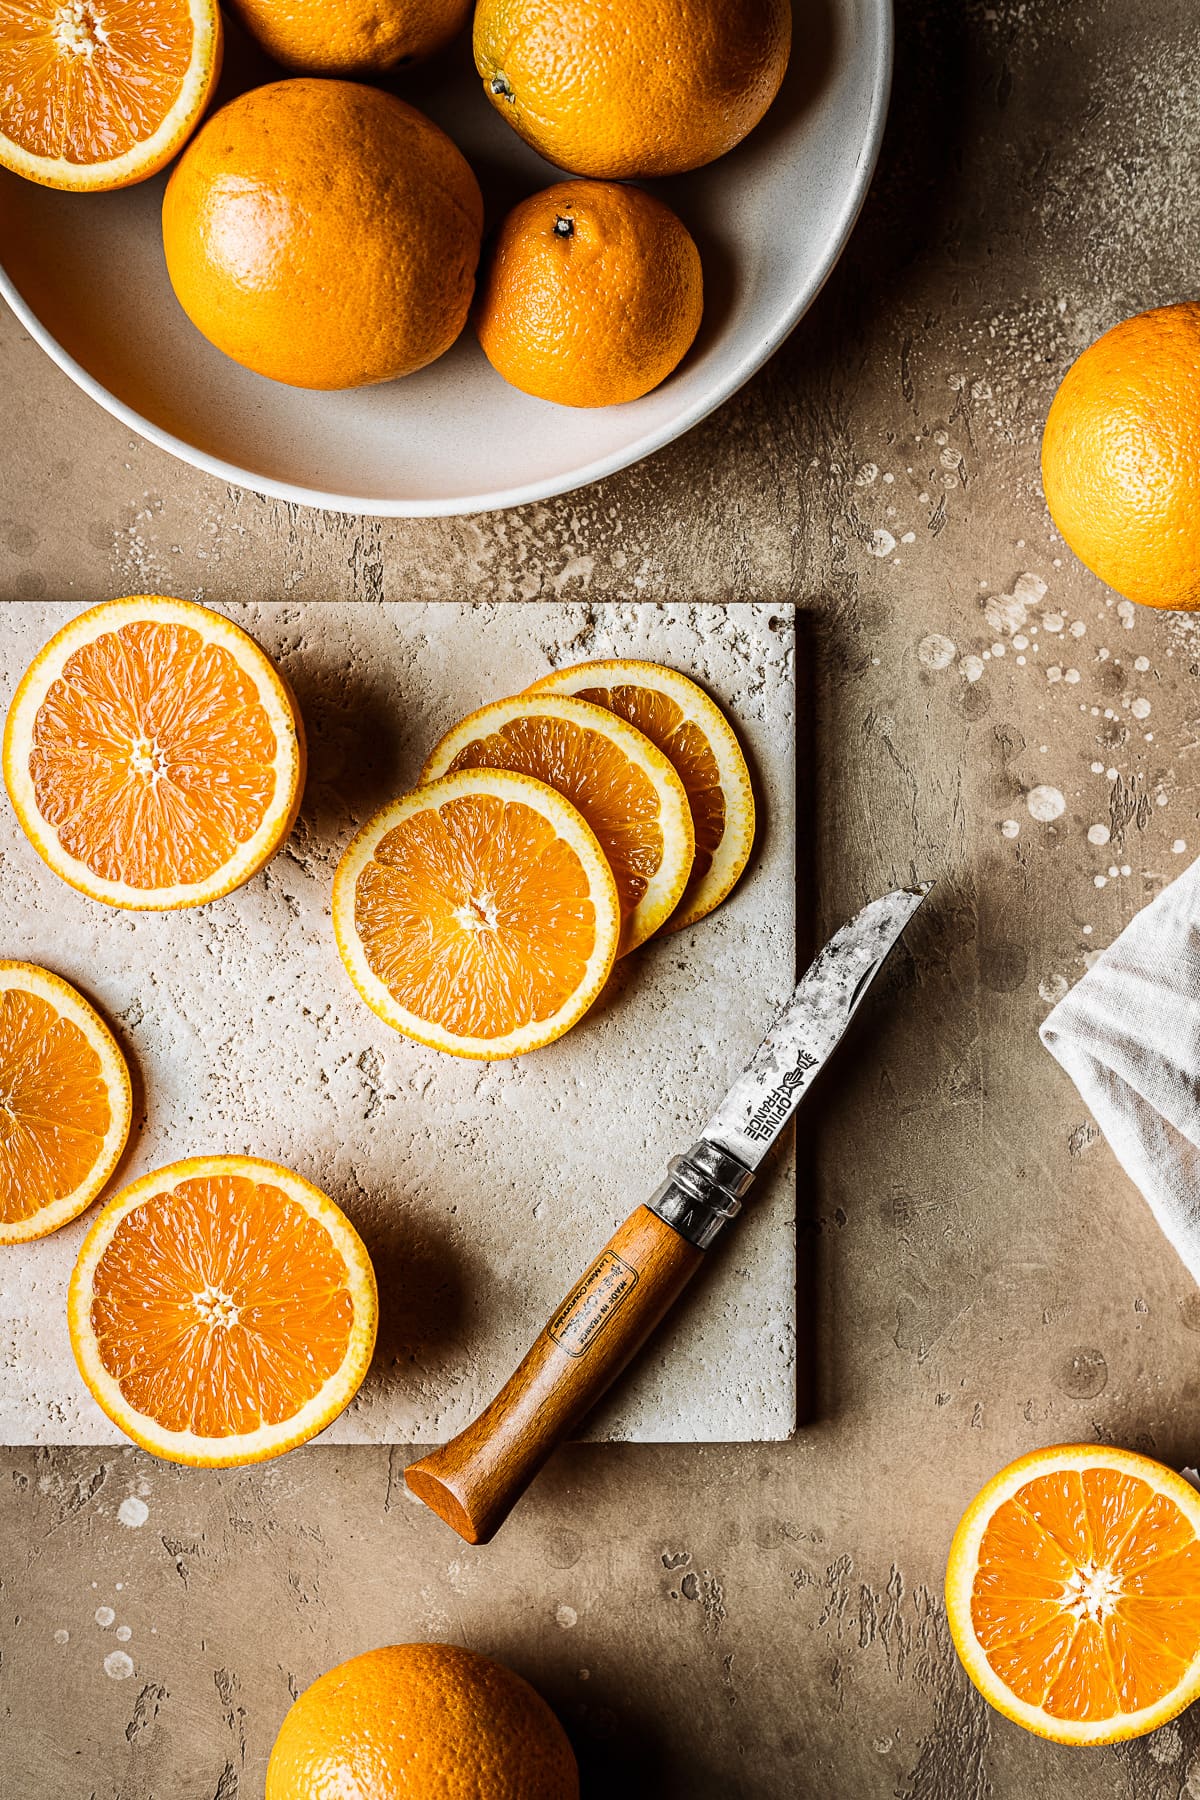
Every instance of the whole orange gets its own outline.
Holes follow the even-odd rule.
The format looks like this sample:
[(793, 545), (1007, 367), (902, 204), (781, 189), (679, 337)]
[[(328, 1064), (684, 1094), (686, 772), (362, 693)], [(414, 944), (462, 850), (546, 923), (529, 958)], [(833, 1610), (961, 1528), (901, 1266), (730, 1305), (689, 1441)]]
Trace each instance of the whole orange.
[(475, 63), (494, 105), (523, 138), (552, 162), (579, 174), (612, 178), (667, 175), (695, 168), (731, 151), (761, 119), (780, 89), (791, 46), (791, 0), (478, 0), (474, 24)]
[(324, 1674), (295, 1701), (278, 1734), (266, 1773), (265, 1800), (367, 1800), (564, 1800), (579, 1800), (578, 1770), (569, 1742), (553, 1712), (531, 1686), (509, 1669), (469, 1650), (442, 1644), (412, 1644), (388, 1647), (359, 1655)]
[(482, 232), (482, 200), (474, 175), (452, 141), (423, 114), (388, 93), (352, 82), (302, 78), (275, 83), (241, 94), (210, 119), (180, 158), (163, 197), (163, 237), (167, 269), (178, 300), (196, 327), (229, 356), (258, 373), (295, 386), (322, 389), (350, 388), (409, 374), (439, 357), (457, 338), (467, 317)]
[(1159, 608), (1200, 608), (1200, 303), (1188, 302), (1152, 309), (1118, 324), (1085, 350), (1066, 373), (1051, 405), (1042, 440), (1042, 483), (1050, 513), (1069, 546), (1096, 575), (1126, 598)]
[(448, 44), (464, 26), (470, 12), (470, 0), (342, 0), (331, 6), (327, 0), (236, 0), (236, 10), (247, 27), (272, 57), (287, 68), (314, 74), (346, 75), (376, 73), (428, 57)]
[(522, 202), (503, 219), (481, 281), (474, 319), (480, 342), (493, 367), (512, 385), (539, 398), (582, 408), (634, 400), (659, 384), (687, 352), (699, 326), (703, 304), (700, 256), (689, 231), (667, 205), (641, 190), (614, 183), (577, 181), (557, 184)]

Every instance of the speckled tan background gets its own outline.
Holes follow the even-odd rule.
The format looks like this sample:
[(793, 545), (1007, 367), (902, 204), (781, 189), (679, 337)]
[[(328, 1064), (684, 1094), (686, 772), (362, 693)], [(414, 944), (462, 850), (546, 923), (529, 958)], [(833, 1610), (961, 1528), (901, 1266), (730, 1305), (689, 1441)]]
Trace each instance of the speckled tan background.
[[(274, 658), (299, 699), (309, 743), (309, 777), (297, 825), (279, 857), (247, 886), (201, 909), (134, 915), (97, 905), (53, 876), (25, 840), (10, 805), (0, 803), (0, 937), (6, 953), (39, 963), (81, 986), (112, 1022), (138, 1075), (139, 1113), (119, 1182), (185, 1157), (237, 1151), (279, 1160), (314, 1181), (346, 1210), (370, 1247), (380, 1283), (380, 1336), (371, 1370), (356, 1399), (326, 1435), (331, 1443), (423, 1443), (454, 1435), (491, 1399), (549, 1315), (623, 1218), (665, 1178), (667, 1158), (688, 1146), (792, 989), (795, 973), (793, 618), (790, 606), (341, 603), (298, 600), (224, 605)], [(703, 922), (623, 960), (583, 1028), (534, 1056), (484, 1065), (411, 1043), (375, 1017), (348, 982), (333, 942), (329, 902), (335, 866), (351, 837), (381, 803), (411, 788), (431, 747), (467, 711), (520, 690), (557, 663), (619, 655), (648, 657), (695, 674), (736, 720), (758, 783), (759, 829), (751, 867), (728, 902)], [(787, 1154), (771, 1163), (738, 1232), (735, 1270), (713, 1272), (590, 1423), (588, 1436), (655, 1442), (786, 1438), (795, 1426), (795, 1165)], [(100, 1445), (125, 1441), (87, 1394), (71, 1355), (64, 1308), (67, 1282), (89, 1219), (0, 1256), (0, 1442)], [(75, 609), (26, 600), (0, 609), (0, 713), (24, 667)]]
[[(126, 1452), (8, 1451), (0, 1462), (0, 1621), (6, 1788), (38, 1800), (258, 1800), (267, 1751), (290, 1693), (340, 1656), (391, 1638), (443, 1635), (507, 1657), (555, 1701), (580, 1748), (590, 1800), (613, 1791), (647, 1800), (1173, 1800), (1200, 1794), (1200, 1714), (1139, 1743), (1081, 1755), (1039, 1742), (987, 1711), (956, 1667), (939, 1588), (950, 1531), (969, 1495), (1011, 1455), (1058, 1438), (1105, 1437), (1195, 1463), (1200, 1299), (1035, 1035), (1047, 1001), (1200, 844), (1200, 642), (1187, 620), (1138, 612), (1129, 626), (1050, 530), (1037, 487), (1039, 425), (1061, 370), (1098, 330), (1142, 306), (1195, 294), (1200, 257), (1195, 146), (1200, 140), (1194, 0), (899, 0), (897, 89), (879, 177), (848, 254), (815, 308), (767, 370), (684, 442), (602, 487), (509, 517), (391, 526), (301, 515), (220, 489), (132, 442), (0, 320), (0, 594), (15, 599), (86, 598), (146, 585), (223, 598), (796, 601), (810, 676), (803, 895), (818, 932), (914, 864), (942, 878), (802, 1148), (800, 1342), (809, 1420), (786, 1446), (580, 1447), (560, 1456), (493, 1547), (469, 1552), (402, 1495), (399, 1457), (371, 1449), (313, 1449), (257, 1474), (192, 1475)], [(984, 612), (1028, 572), (1046, 585), (1024, 652)], [(1063, 794), (1062, 815), (1039, 823), (1026, 798), (1039, 785)], [(942, 669), (917, 654), (934, 634), (954, 646)], [(102, 1660), (122, 1647), (135, 1672), (113, 1681)], [(141, 1527), (119, 1521), (127, 1497), (148, 1508)]]

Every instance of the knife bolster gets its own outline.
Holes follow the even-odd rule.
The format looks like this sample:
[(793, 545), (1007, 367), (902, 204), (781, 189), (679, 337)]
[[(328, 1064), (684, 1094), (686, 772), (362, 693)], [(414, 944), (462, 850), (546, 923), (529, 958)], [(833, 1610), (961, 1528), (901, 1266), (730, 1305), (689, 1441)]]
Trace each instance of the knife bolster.
[(742, 1199), (754, 1180), (754, 1172), (717, 1145), (702, 1139), (684, 1153), (669, 1160), (669, 1176), (645, 1205), (695, 1247), (706, 1250), (720, 1232), (741, 1210)]

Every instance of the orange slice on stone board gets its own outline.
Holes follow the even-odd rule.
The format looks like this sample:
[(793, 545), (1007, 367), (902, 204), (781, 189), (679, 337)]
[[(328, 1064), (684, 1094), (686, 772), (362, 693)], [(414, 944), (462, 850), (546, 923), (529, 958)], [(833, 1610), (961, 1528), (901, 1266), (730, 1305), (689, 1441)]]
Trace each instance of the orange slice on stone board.
[(1071, 1745), (1107, 1744), (1155, 1730), (1200, 1695), (1200, 1494), (1176, 1472), (1140, 1454), (1099, 1445), (1064, 1445), (1033, 1452), (1004, 1468), (973, 1500), (954, 1536), (946, 1577), (947, 1616), (958, 1653), (970, 1677), (992, 1706), (1035, 1733)]
[(70, 1280), (67, 1324), (82, 1378), (107, 1416), (141, 1447), (176, 1462), (216, 1468), (265, 1460), (308, 1440), (331, 1423), (355, 1396), (370, 1363), (377, 1326), (377, 1288), (368, 1252), (342, 1211), (312, 1184), (274, 1163), (244, 1156), (217, 1156), (180, 1162), (144, 1176), (114, 1196), (91, 1225)]
[(612, 872), (586, 819), (551, 786), (505, 769), (465, 769), (422, 787), (379, 811), (348, 848), (333, 881), (333, 930), (349, 976), (372, 1012), (416, 1041), (459, 1057), (515, 1057), (554, 1041), (583, 1017), (609, 977), (621, 932), (621, 906)]
[(113, 1035), (92, 1007), (70, 985), (45, 969), (18, 961), (0, 961), (0, 1243), (17, 1243), (44, 1236), (76, 1217), (98, 1196), (113, 1173), (127, 1142), (131, 1119), (131, 1086), (128, 1068)]
[(303, 785), (304, 745), (299, 710), (278, 671), (252, 638), (222, 615), (188, 601), (138, 595), (105, 603), (77, 615), (44, 646), (16, 688), (2, 741), (4, 778), (19, 820), (34, 848), (56, 874), (97, 901), (124, 908), (159, 910), (203, 904), (243, 884), (270, 859), (294, 823)]
[(0, 0), (0, 164), (42, 185), (78, 191), (115, 189), (146, 179), (163, 167), (187, 141), (213, 96), (221, 68), (222, 28), (217, 0)]
[(663, 929), (671, 932), (693, 924), (714, 910), (729, 894), (746, 867), (754, 841), (755, 807), (749, 772), (739, 742), (723, 712), (694, 681), (672, 669), (651, 662), (627, 659), (583, 663), (549, 673), (531, 686), (530, 692), (568, 694), (606, 708), (639, 730), (667, 756), (685, 786), (695, 835), (695, 860), (684, 893)]
[(684, 890), (694, 859), (694, 833), (686, 792), (670, 761), (645, 735), (607, 709), (565, 695), (528, 693), (480, 708), (445, 734), (426, 762), (421, 779), (426, 782), (459, 769), (500, 768), (524, 774), (551, 786), (576, 807), (590, 826), (615, 877), (622, 910), (621, 956), (638, 946), (662, 926), (674, 910)]
[(356, 835), (339, 864), (333, 888), (333, 922), (339, 953), (360, 995), (382, 1020), (423, 1044), (458, 1055), (489, 1060), (521, 1054), (553, 1042), (578, 1022), (601, 992), (615, 959), (620, 929), (620, 906), (614, 877), (594, 834), (581, 814), (548, 785), (505, 770), (470, 769), (436, 780), (384, 808)]

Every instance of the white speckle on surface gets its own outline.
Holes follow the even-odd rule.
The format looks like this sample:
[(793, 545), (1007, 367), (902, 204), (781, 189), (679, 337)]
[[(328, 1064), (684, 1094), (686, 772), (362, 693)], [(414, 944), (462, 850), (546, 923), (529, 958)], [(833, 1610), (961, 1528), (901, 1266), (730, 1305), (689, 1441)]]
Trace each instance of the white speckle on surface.
[(1187, 847), (1185, 839), (1176, 839), (1172, 846), (1172, 853), (1178, 855), (1184, 853)]
[(1039, 984), (1038, 991), (1040, 998), (1048, 1004), (1055, 1004), (1064, 997), (1068, 990), (1068, 982), (1063, 975), (1056, 973), (1045, 976)]
[(1125, 629), (1133, 629), (1135, 621), (1135, 608), (1133, 603), (1127, 600), (1121, 600), (1117, 607), (1117, 615)]
[(909, 531), (902, 535), (900, 542), (905, 545), (915, 543), (915, 532)]
[(1115, 782), (1118, 777), (1118, 771), (1116, 767), (1110, 767), (1105, 771), (1107, 779), (1111, 782)]
[(560, 1604), (556, 1610), (555, 1616), (557, 1624), (563, 1629), (571, 1629), (576, 1625), (578, 1618), (577, 1610), (566, 1604)]
[(962, 674), (967, 681), (972, 683), (979, 680), (984, 672), (984, 663), (979, 655), (969, 654), (962, 657), (959, 664)]
[(1089, 842), (1095, 845), (1102, 845), (1108, 842), (1111, 834), (1108, 826), (1102, 823), (1096, 823), (1088, 827), (1087, 838)]
[(1030, 790), (1026, 797), (1026, 804), (1031, 817), (1040, 822), (1050, 822), (1062, 816), (1065, 810), (1065, 799), (1059, 788), (1046, 784), (1040, 784)]
[(922, 639), (918, 647), (918, 660), (923, 666), (935, 670), (940, 670), (949, 666), (954, 660), (957, 653), (957, 647), (953, 640), (943, 634), (931, 633)]
[(1026, 650), (1029, 645), (1029, 638), (1021, 632), (1013, 637), (1012, 641), (1014, 648), (1020, 651)]
[(126, 1652), (118, 1650), (110, 1653), (104, 1659), (103, 1666), (106, 1674), (113, 1680), (122, 1680), (130, 1678), (134, 1673), (134, 1665), (132, 1659)]
[(66, 1645), (69, 1641), (69, 1632), (65, 1629), (61, 1628), (54, 1631), (53, 1638), (55, 1643), (60, 1646)]
[(1019, 822), (1015, 819), (1007, 819), (1001, 823), (1000, 829), (1001, 833), (1006, 839), (1013, 839), (1018, 836), (1020, 827)]
[(1094, 886), (1101, 889), (1107, 885), (1107, 876), (1100, 874), (1093, 877)]
[(1072, 622), (1069, 628), (1069, 632), (1072, 637), (1078, 639), (1083, 637), (1086, 633), (1087, 627), (1084, 621), (1077, 620)]
[(1093, 926), (1090, 924), (1086, 924), (1082, 926), (1082, 931), (1083, 935), (1091, 935), (1093, 931)]
[(1079, 670), (1073, 667), (1068, 667), (1064, 672), (1064, 681), (1069, 684), (1078, 684), (1081, 679)]
[(114, 1635), (119, 1642), (125, 1643), (131, 1640), (132, 1634), (132, 1628), (124, 1624), (117, 1627)]
[(855, 486), (862, 488), (869, 487), (875, 483), (879, 475), (879, 466), (872, 462), (867, 462), (860, 467), (854, 478)]
[(1104, 772), (1104, 764), (1100, 761), (1093, 761), (1090, 765), (1091, 772), (1095, 774), (1099, 774)]
[(880, 528), (875, 531), (868, 546), (871, 554), (880, 559), (890, 556), (896, 547), (896, 540), (892, 533), (885, 528)]
[(1042, 621), (1043, 627), (1049, 633), (1060, 633), (1064, 630), (1065, 621), (1062, 615), (1057, 613), (1044, 613)]
[(121, 1503), (118, 1509), (118, 1518), (123, 1525), (130, 1528), (138, 1528), (145, 1523), (149, 1515), (149, 1509), (145, 1501), (136, 1495), (128, 1495)]
[(1131, 865), (1129, 863), (1121, 865), (1120, 871), (1121, 877), (1129, 877), (1132, 873)]
[(101, 1606), (95, 1611), (95, 1623), (103, 1629), (107, 1629), (114, 1624), (116, 1615), (113, 1609), (107, 1606)]
[(1142, 720), (1149, 716), (1151, 709), (1150, 703), (1144, 696), (1138, 696), (1131, 701), (1130, 712), (1135, 719)]
[(1046, 585), (1038, 576), (1027, 572), (1018, 578), (1011, 593), (986, 599), (982, 602), (985, 618), (995, 633), (1004, 633), (1010, 636), (1020, 632), (1026, 625), (1030, 608), (1040, 604), (1046, 593)]
[(1061, 666), (1057, 665), (1051, 665), (1046, 669), (1045, 674), (1047, 682), (1051, 684), (1059, 683), (1062, 679), (1063, 673)]
[(1160, 791), (1156, 796), (1156, 804), (1161, 807), (1166, 807), (1169, 803), (1169, 796), (1164, 792)]
[(991, 653), (994, 658), (1002, 658), (1005, 656), (1007, 647), (1003, 641), (996, 641), (991, 647)]
[(1134, 661), (1133, 666), (1136, 672), (1143, 673), (1147, 672), (1150, 667), (1150, 662), (1148, 657), (1144, 655), (1139, 655)]

